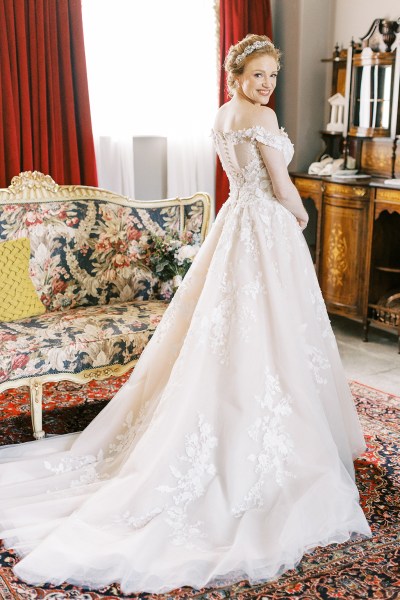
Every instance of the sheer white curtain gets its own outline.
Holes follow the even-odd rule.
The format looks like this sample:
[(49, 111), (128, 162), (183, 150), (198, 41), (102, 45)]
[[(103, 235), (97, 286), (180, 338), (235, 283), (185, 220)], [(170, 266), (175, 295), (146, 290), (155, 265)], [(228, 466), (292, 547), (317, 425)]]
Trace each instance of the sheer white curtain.
[(133, 151), (132, 138), (136, 136), (163, 136), (167, 137), (168, 181), (168, 196), (187, 196), (203, 190), (214, 196), (215, 155), (210, 135), (210, 131), (217, 106), (216, 26), (214, 0), (82, 0), (83, 15), (90, 98), (99, 174), (99, 185), (134, 197)]

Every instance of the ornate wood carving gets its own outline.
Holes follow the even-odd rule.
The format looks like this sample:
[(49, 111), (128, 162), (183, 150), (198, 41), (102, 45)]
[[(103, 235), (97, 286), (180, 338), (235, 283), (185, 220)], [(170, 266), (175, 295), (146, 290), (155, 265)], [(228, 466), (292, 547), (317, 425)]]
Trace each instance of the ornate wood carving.
[(55, 182), (50, 175), (45, 175), (38, 171), (25, 171), (14, 177), (12, 179), (9, 189), (12, 194), (20, 194), (25, 188), (30, 190), (34, 189), (47, 190), (56, 193), (59, 186)]
[(400, 214), (400, 204), (396, 204), (379, 202), (375, 204), (375, 208), (374, 215), (375, 220), (378, 219), (382, 212), (386, 211), (390, 214), (396, 213)]

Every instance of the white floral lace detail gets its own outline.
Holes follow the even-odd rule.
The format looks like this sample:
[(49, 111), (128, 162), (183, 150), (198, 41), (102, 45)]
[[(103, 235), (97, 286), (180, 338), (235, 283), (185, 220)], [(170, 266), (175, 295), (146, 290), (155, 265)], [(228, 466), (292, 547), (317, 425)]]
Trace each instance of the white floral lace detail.
[(163, 342), (166, 336), (171, 330), (177, 318), (181, 320), (186, 317), (189, 318), (194, 310), (193, 301), (188, 296), (187, 292), (190, 291), (190, 285), (192, 278), (191, 270), (190, 268), (166, 310), (152, 337), (152, 341), (159, 344)]
[(188, 516), (188, 510), (191, 504), (205, 494), (206, 486), (216, 474), (216, 468), (211, 460), (212, 450), (217, 446), (218, 440), (212, 433), (212, 426), (206, 422), (204, 415), (198, 414), (198, 432), (185, 435), (185, 449), (184, 454), (178, 456), (179, 463), (188, 467), (185, 471), (174, 465), (169, 465), (170, 472), (175, 479), (175, 485), (160, 485), (156, 489), (164, 494), (172, 494), (172, 501), (166, 510), (166, 521), (172, 530), (172, 540), (175, 545), (186, 545), (191, 548), (195, 543), (196, 539), (204, 537), (203, 525), (201, 521), (190, 522)]
[(294, 153), (294, 147), (283, 127), (278, 134), (273, 133), (269, 131), (262, 126), (257, 125), (246, 129), (224, 131), (226, 132), (213, 130), (213, 135), (215, 140), (221, 139), (225, 139), (234, 144), (242, 143), (244, 141), (258, 142), (284, 152), (285, 158), (289, 163)]
[(238, 288), (234, 285), (234, 279), (231, 270), (226, 270), (220, 279), (217, 292), (219, 296), (219, 300), (215, 302), (214, 308), (209, 312), (198, 317), (193, 329), (196, 333), (197, 343), (206, 346), (219, 360), (220, 364), (229, 364), (231, 344), (229, 338), (233, 323), (238, 329), (242, 342), (250, 341), (251, 323), (256, 322), (256, 312), (252, 305), (257, 299), (259, 295), (267, 293), (261, 272), (257, 272), (255, 279), (249, 281)]
[(308, 364), (316, 382), (316, 383), (326, 385), (328, 380), (323, 376), (322, 371), (330, 368), (330, 364), (329, 361), (322, 351), (315, 347), (316, 346), (307, 345), (306, 350), (308, 358)]
[(58, 475), (78, 470), (90, 464), (97, 462), (97, 457), (93, 455), (71, 456), (71, 455), (63, 458), (54, 465), (49, 461), (44, 461), (44, 465), (46, 469), (55, 474)]
[(106, 462), (110, 462), (113, 460), (113, 456), (120, 455), (128, 450), (136, 436), (142, 427), (151, 401), (147, 401), (141, 408), (135, 420), (134, 420), (132, 411), (128, 412), (122, 425), (122, 431), (116, 435), (113, 441), (109, 444), (106, 458)]
[(266, 368), (264, 375), (263, 393), (255, 396), (255, 400), (263, 410), (263, 414), (254, 422), (248, 430), (249, 437), (258, 444), (258, 452), (249, 455), (247, 459), (253, 463), (256, 476), (256, 480), (240, 503), (233, 508), (234, 516), (239, 517), (248, 510), (264, 506), (265, 496), (264, 488), (267, 481), (267, 474), (274, 474), (277, 485), (282, 486), (287, 477), (293, 477), (292, 473), (286, 469), (293, 452), (294, 446), (291, 437), (285, 428), (285, 420), (292, 412), (290, 395), (283, 393), (279, 377), (273, 374)]
[(221, 365), (228, 361), (227, 348), (227, 343), (230, 330), (230, 325), (236, 302), (235, 291), (232, 283), (232, 279), (226, 271), (222, 276), (218, 288), (220, 296), (219, 300), (208, 314), (203, 314), (200, 318), (200, 322), (198, 328), (199, 334), (198, 343), (207, 345), (212, 353), (220, 358)]
[(163, 512), (163, 507), (156, 507), (143, 515), (136, 517), (132, 515), (131, 511), (127, 510), (121, 515), (117, 515), (114, 519), (114, 523), (119, 524), (125, 524), (134, 529), (139, 529), (144, 527), (150, 522), (157, 516)]
[[(97, 456), (91, 455), (80, 455), (76, 456), (72, 455), (68, 455), (64, 457), (55, 464), (53, 464), (49, 461), (44, 461), (43, 464), (46, 469), (55, 475), (59, 475), (76, 472), (80, 472), (79, 477), (70, 481), (70, 487), (72, 488), (77, 487), (83, 484), (93, 483), (107, 476), (100, 476), (97, 470), (97, 466), (103, 459), (103, 451), (99, 450)], [(48, 489), (48, 493), (56, 492), (57, 490)]]
[(247, 283), (242, 286), (241, 290), (244, 295), (250, 297), (253, 301), (257, 298), (260, 293), (265, 294), (266, 292), (266, 288), (263, 282), (263, 279), (261, 271), (258, 271), (257, 275), (255, 280)]
[[(270, 178), (259, 149), (259, 142), (282, 152), (288, 165), (293, 155), (293, 145), (282, 128), (278, 134), (272, 133), (261, 126), (255, 126), (246, 129), (226, 131), (213, 131), (214, 142), (219, 156), (230, 183), (230, 198), (228, 202), (233, 206), (250, 206), (254, 205), (261, 206), (267, 203), (275, 203), (279, 202), (274, 197)], [(246, 144), (247, 163), (243, 157), (244, 164), (241, 168), (234, 164), (233, 148), (240, 144)], [(243, 223), (241, 223), (240, 234), (243, 235)], [(245, 242), (250, 238), (246, 237)]]
[(256, 241), (254, 233), (254, 221), (252, 217), (247, 213), (249, 212), (244, 212), (241, 219), (240, 235), (239, 238), (245, 252), (254, 256), (257, 256), (259, 253), (259, 245)]
[(331, 324), (322, 295), (319, 289), (317, 288), (314, 293), (313, 291), (309, 290), (309, 292), (311, 303), (315, 308), (316, 317), (317, 321), (322, 324), (322, 337), (330, 339), (332, 345), (336, 344), (334, 335), (332, 329)]
[[(49, 461), (44, 461), (44, 466), (46, 470), (58, 475), (76, 472), (78, 476), (76, 479), (71, 479), (68, 487), (73, 488), (83, 485), (97, 482), (105, 480), (109, 478), (106, 465), (114, 461), (114, 457), (120, 460), (123, 454), (128, 451), (133, 441), (143, 425), (147, 411), (150, 402), (148, 401), (142, 407), (137, 417), (134, 422), (132, 411), (128, 412), (122, 425), (122, 431), (118, 433), (108, 447), (106, 455), (101, 448), (96, 455), (74, 455), (70, 454), (64, 457), (55, 464), (53, 464)], [(52, 493), (58, 491), (49, 489), (47, 493)]]

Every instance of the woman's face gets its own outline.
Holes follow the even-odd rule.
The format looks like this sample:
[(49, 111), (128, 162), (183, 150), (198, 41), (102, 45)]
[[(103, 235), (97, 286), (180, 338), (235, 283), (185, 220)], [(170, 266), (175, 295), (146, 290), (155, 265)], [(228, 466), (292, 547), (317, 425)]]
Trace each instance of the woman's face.
[(267, 105), (276, 85), (278, 70), (277, 62), (272, 56), (264, 54), (257, 56), (247, 61), (244, 70), (243, 74), (237, 77), (238, 87), (238, 93), (246, 96), (252, 103), (260, 105)]

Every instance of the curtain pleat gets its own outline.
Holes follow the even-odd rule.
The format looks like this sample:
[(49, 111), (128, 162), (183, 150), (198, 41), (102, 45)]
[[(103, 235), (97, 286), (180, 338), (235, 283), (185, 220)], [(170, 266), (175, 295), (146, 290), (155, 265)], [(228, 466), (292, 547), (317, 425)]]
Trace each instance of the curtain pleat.
[[(272, 40), (272, 18), (270, 0), (219, 0), (220, 62), (220, 79), (219, 100), (221, 105), (229, 100), (226, 85), (226, 79), (223, 64), (226, 55), (231, 45), (235, 44), (249, 33), (269, 36)], [(216, 174), (216, 213), (219, 210), (227, 198), (229, 193), (229, 186), (227, 178), (223, 171), (219, 160), (218, 159)], [(274, 100), (273, 96), (268, 105), (274, 108)]]
[(53, 177), (56, 183), (97, 185), (97, 176), (90, 110), (80, 0), (0, 0), (0, 19), (3, 24), (0, 44), (0, 187), (8, 186), (13, 176), (24, 170), (38, 170)]

